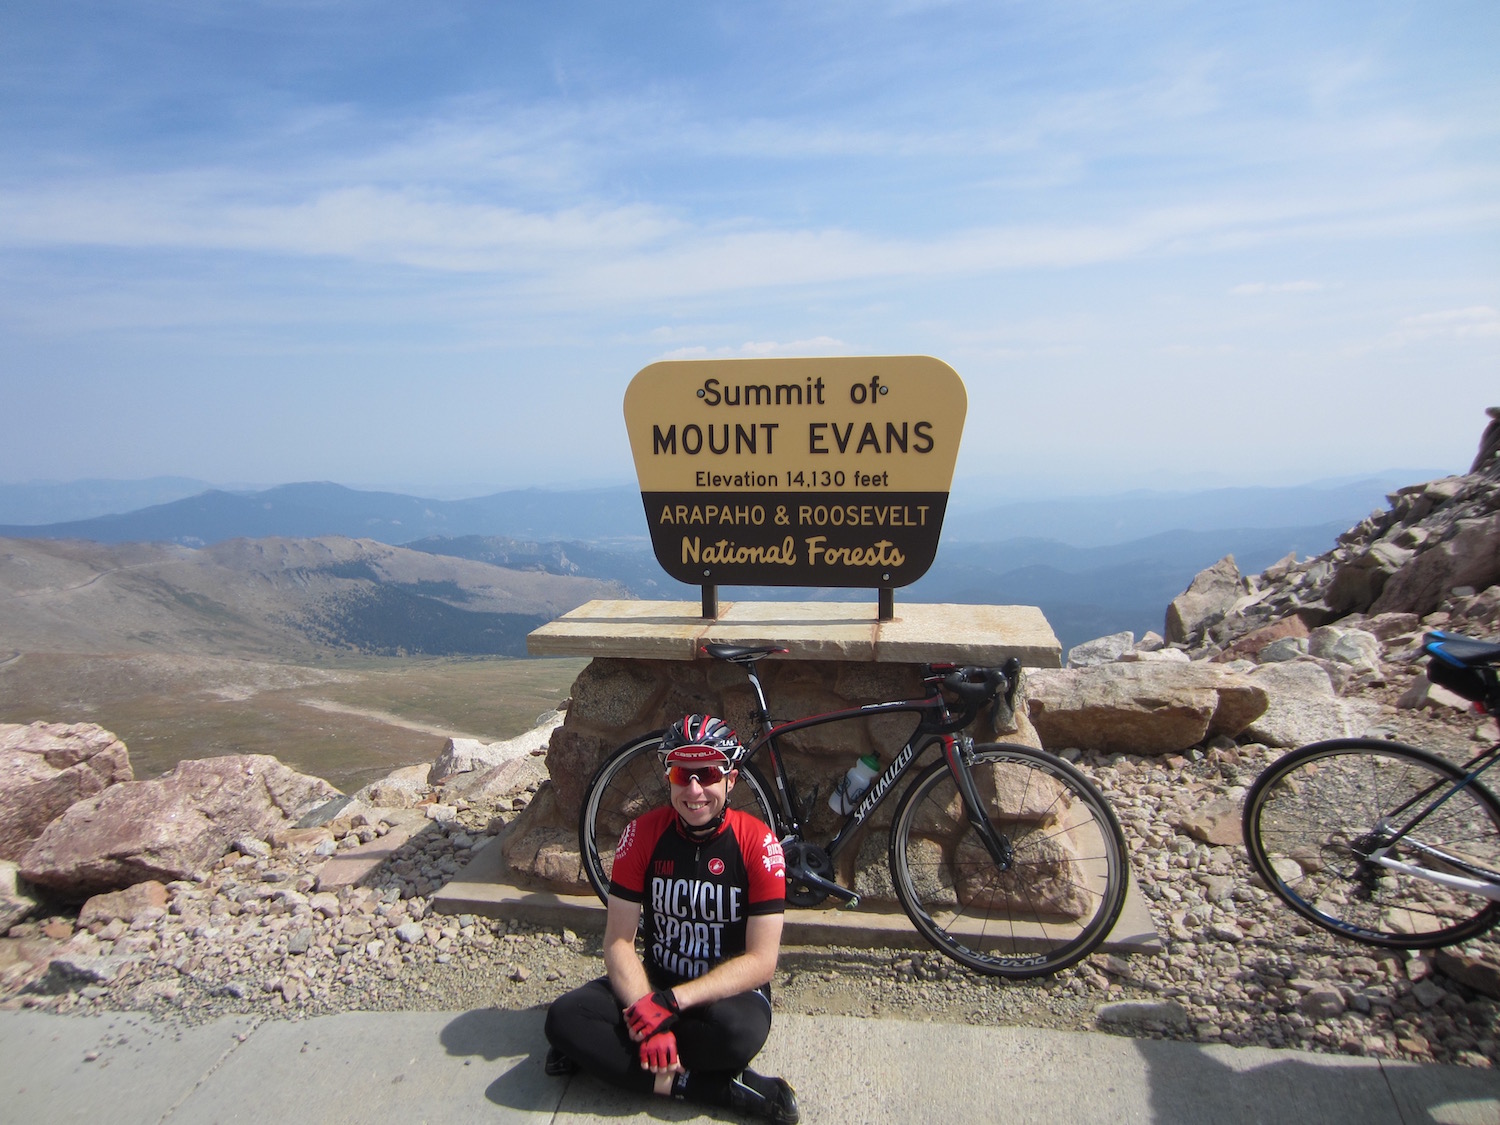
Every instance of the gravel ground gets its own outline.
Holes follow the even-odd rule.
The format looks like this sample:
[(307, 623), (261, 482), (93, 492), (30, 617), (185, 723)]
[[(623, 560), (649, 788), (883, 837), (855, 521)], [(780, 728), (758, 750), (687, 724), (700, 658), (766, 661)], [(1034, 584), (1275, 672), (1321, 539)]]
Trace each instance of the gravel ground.
[[(1207, 752), (1153, 759), (1077, 755), (1078, 764), (1099, 783), (1117, 809), (1129, 842), (1136, 879), (1163, 940), (1162, 953), (1124, 957), (1098, 954), (1055, 977), (1016, 984), (974, 974), (929, 949), (787, 948), (774, 987), (777, 1010), (1117, 1032), (1134, 1036), (1272, 1046), (1487, 1067), (1500, 1063), (1496, 1000), (1454, 979), (1463, 973), (1452, 958), (1391, 953), (1345, 942), (1301, 922), (1253, 880), (1242, 845), (1210, 845), (1193, 834), (1217, 800), (1233, 804), (1276, 750), (1225, 744)], [(296, 1018), (348, 1010), (523, 1008), (539, 1005), (601, 972), (598, 935), (477, 917), (429, 914), (426, 898), (503, 825), (493, 810), (461, 809), (456, 818), (408, 841), (370, 886), (317, 893), (315, 872), (331, 848), (348, 848), (388, 831), (387, 824), (334, 823), (325, 836), (307, 833), (230, 853), (203, 884), (173, 883), (163, 904), (79, 928), (76, 914), (26, 922), (0, 941), (0, 1007), (37, 1007), (63, 1012), (142, 1010), (193, 1022), (230, 1012)], [(1371, 700), (1383, 728), (1402, 740), (1473, 753), (1475, 717), (1394, 711), (1392, 690)], [(1462, 950), (1500, 964), (1500, 946), (1474, 941)]]

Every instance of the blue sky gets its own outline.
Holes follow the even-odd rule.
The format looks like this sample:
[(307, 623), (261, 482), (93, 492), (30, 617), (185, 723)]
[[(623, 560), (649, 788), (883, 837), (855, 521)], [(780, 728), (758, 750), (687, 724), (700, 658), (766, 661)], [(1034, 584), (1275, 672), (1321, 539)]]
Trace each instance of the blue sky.
[(631, 479), (621, 397), (638, 368), (666, 357), (919, 353), (942, 357), (963, 375), (971, 398), (959, 477), (1068, 491), (1307, 481), (1393, 467), (1464, 470), (1500, 388), (1500, 12), (1495, 2), (1207, 3), (423, 3), (11, 0), (0, 20), (0, 481), (179, 474), (228, 483), (324, 479), (453, 495), (519, 485)]

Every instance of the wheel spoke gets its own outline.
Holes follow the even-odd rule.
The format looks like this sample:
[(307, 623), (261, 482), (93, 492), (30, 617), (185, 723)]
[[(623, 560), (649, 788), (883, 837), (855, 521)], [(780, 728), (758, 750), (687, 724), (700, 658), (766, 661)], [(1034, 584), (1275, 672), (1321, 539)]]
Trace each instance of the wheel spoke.
[[(1496, 920), (1499, 907), (1481, 895), (1377, 864), (1366, 857), (1382, 849), (1389, 859), (1451, 874), (1457, 865), (1444, 862), (1434, 851), (1463, 860), (1465, 871), (1500, 872), (1500, 806), (1482, 786), (1466, 786), (1429, 813), (1422, 811), (1463, 775), (1455, 766), (1423, 750), (1391, 743), (1356, 739), (1317, 744), (1289, 754), (1267, 769), (1247, 796), (1246, 839), (1253, 864), (1267, 883), (1293, 909), (1330, 930), (1372, 944), (1401, 948), (1426, 948), (1451, 944), (1484, 932)], [(1421, 817), (1406, 837), (1390, 841), (1414, 817)]]
[(1054, 972), (1087, 955), (1106, 935), (1124, 899), (1124, 841), (1101, 795), (1069, 765), (1031, 748), (982, 747), (971, 771), (995, 831), (1011, 838), (1015, 859), (1005, 871), (998, 868), (965, 814), (948, 766), (940, 762), (920, 776), (905, 796), (892, 828), (891, 865), (898, 896), (912, 921), (941, 951), (982, 972), (1019, 977)]

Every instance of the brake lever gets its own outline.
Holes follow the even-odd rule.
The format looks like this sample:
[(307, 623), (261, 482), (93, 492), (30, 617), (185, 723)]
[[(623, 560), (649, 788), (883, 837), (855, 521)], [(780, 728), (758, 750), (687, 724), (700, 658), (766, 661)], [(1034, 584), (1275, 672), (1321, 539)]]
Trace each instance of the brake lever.
[(998, 734), (1003, 730), (1011, 730), (1015, 728), (1015, 703), (1021, 685), (1022, 671), (1019, 657), (1010, 657), (998, 670), (1005, 683), (1005, 691), (997, 691), (990, 704), (990, 726)]

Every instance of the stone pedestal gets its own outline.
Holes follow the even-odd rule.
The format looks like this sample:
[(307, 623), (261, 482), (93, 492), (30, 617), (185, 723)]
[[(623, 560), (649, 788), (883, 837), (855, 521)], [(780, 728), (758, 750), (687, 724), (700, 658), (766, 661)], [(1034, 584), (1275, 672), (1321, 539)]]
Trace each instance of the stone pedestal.
[[(722, 604), (718, 620), (704, 621), (695, 602), (594, 601), (531, 633), (527, 647), (533, 655), (594, 656), (575, 683), (564, 723), (552, 736), (547, 757), (550, 779), (507, 834), (503, 852), (513, 877), (565, 894), (588, 891), (579, 867), (577, 825), (583, 793), (599, 763), (621, 744), (696, 712), (723, 716), (748, 744), (754, 737), (751, 691), (742, 668), (705, 657), (700, 646), (709, 642), (782, 646), (790, 651), (762, 661), (759, 668), (774, 717), (781, 720), (921, 694), (921, 664), (940, 661), (995, 666), (1016, 655), (1026, 667), (1060, 667), (1062, 648), (1040, 611), (1033, 607), (899, 604), (895, 620), (877, 621), (875, 606), (846, 603), (743, 602)], [(804, 799), (815, 786), (819, 794), (808, 830), (815, 839), (832, 832), (838, 820), (824, 800), (855, 758), (874, 751), (887, 763), (916, 727), (916, 715), (893, 715), (816, 727), (781, 740), (790, 773)], [(847, 853), (850, 868), (839, 874), (850, 885), (871, 881), (860, 877), (861, 868), (885, 865), (886, 829), (898, 801), (889, 798), (872, 821), (864, 845)], [(1002, 740), (1040, 746), (1020, 706), (1015, 728), (995, 731), (982, 716), (971, 732), (980, 741)]]

